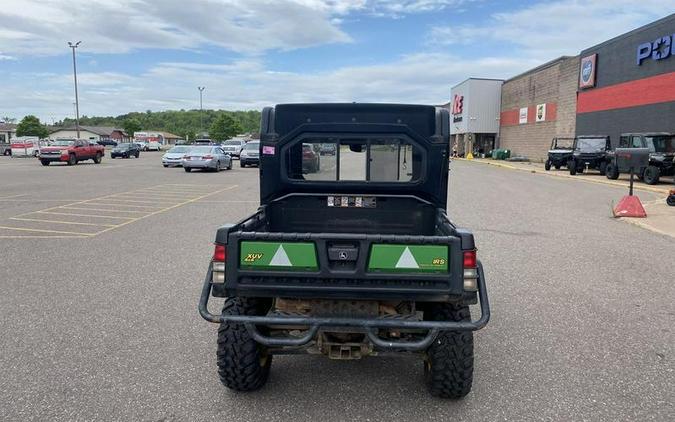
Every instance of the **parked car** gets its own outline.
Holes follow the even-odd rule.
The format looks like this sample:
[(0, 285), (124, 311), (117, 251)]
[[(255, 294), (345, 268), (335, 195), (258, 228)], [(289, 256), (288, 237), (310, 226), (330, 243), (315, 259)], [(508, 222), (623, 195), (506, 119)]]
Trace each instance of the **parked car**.
[(189, 149), (185, 154), (182, 161), (182, 165), (185, 171), (189, 172), (193, 169), (198, 169), (218, 171), (222, 169), (226, 169), (230, 170), (232, 167), (232, 159), (230, 155), (225, 153), (220, 146), (214, 146), (195, 146)]
[(317, 173), (320, 168), (320, 154), (315, 151), (312, 144), (306, 143), (302, 143), (302, 169), (303, 173)]
[(118, 142), (114, 140), (110, 139), (103, 139), (96, 142), (98, 145), (107, 146), (113, 146), (113, 147), (118, 145)]
[(175, 146), (167, 151), (162, 157), (162, 163), (164, 167), (177, 166), (182, 166), (182, 162), (184, 155), (193, 147), (189, 146)]
[(608, 162), (607, 154), (611, 149), (610, 137), (605, 135), (585, 135), (575, 137), (573, 147), (572, 156), (567, 164), (570, 175), (575, 175), (582, 172), (586, 169), (597, 169), (601, 175), (605, 175)]
[(146, 150), (149, 151), (160, 151), (161, 149), (161, 145), (159, 142), (155, 141), (151, 141), (147, 143)]
[(557, 170), (564, 166), (569, 162), (573, 155), (573, 150), (574, 138), (556, 137), (551, 141), (551, 146), (548, 152), (548, 157), (545, 163), (545, 170), (549, 171), (552, 166)]
[(81, 161), (91, 159), (97, 164), (101, 163), (105, 150), (102, 145), (92, 144), (87, 140), (77, 139), (58, 139), (50, 146), (42, 148), (39, 155), (39, 158), (42, 165), (47, 166), (52, 162), (65, 162), (69, 165), (74, 165)]
[(259, 157), (260, 141), (251, 141), (246, 144), (242, 150), (240, 154), (240, 167), (245, 167), (248, 165), (259, 165), (260, 155)]
[(228, 153), (233, 157), (239, 158), (240, 154), (242, 150), (246, 144), (245, 140), (237, 138), (225, 141), (222, 145), (223, 150)]
[(198, 139), (194, 140), (194, 145), (214, 145), (214, 143), (213, 141), (209, 139), (201, 138), (202, 139)]
[[(618, 148), (648, 148), (650, 152), (649, 155), (649, 163), (647, 167), (639, 169), (635, 169), (635, 173), (646, 183), (652, 185), (657, 184), (662, 176), (671, 176), (675, 174), (675, 134), (667, 133), (627, 133), (620, 136)], [(612, 151), (609, 155), (609, 163), (606, 175), (608, 179), (617, 179), (621, 171), (616, 164), (616, 154)]]
[(319, 151), (320, 155), (335, 155), (337, 150), (336, 145), (335, 143), (323, 143), (319, 145), (321, 146)]
[(121, 143), (114, 147), (111, 151), (111, 159), (119, 157), (124, 158), (128, 158), (132, 157), (139, 158), (140, 154), (140, 149), (137, 144), (131, 143)]

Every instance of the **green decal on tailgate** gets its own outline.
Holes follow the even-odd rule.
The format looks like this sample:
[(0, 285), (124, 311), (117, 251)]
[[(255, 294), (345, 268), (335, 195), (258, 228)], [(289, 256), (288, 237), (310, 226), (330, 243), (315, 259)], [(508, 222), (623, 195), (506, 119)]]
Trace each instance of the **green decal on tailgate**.
[(368, 266), (368, 271), (405, 272), (448, 272), (448, 246), (444, 245), (415, 245), (393, 244), (374, 244), (371, 248)]
[(249, 241), (242, 241), (240, 244), (240, 267), (247, 269), (290, 270), (317, 270), (318, 268), (314, 243), (310, 242), (271, 242)]

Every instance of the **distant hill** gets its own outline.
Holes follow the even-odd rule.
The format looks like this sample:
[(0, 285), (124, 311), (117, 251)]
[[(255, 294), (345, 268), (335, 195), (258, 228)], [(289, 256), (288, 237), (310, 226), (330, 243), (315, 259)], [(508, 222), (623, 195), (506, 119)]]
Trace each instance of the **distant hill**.
[[(196, 135), (200, 133), (200, 110), (174, 110), (154, 112), (149, 110), (145, 112), (133, 112), (117, 116), (108, 116), (104, 117), (96, 116), (81, 116), (79, 125), (102, 126), (110, 126), (124, 129), (125, 120), (134, 119), (140, 123), (141, 131), (149, 131), (154, 130), (167, 131), (183, 137), (189, 136), (190, 139), (194, 139)], [(221, 114), (229, 114), (241, 124), (243, 132), (258, 133), (261, 113), (257, 110), (241, 111), (209, 110), (203, 110), (203, 132), (208, 132), (209, 128), (215, 119)], [(68, 119), (55, 123), (54, 127), (70, 127), (75, 125), (74, 119)]]

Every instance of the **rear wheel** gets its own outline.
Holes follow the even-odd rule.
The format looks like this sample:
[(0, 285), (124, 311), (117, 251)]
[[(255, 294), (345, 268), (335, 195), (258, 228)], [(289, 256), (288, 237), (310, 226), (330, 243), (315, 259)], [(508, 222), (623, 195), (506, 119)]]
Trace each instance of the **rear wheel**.
[[(424, 366), (425, 381), (432, 395), (444, 398), (457, 399), (464, 397), (471, 391), (473, 376), (473, 333), (469, 331), (445, 331), (440, 333), (436, 339), (426, 351)], [(436, 321), (471, 321), (469, 306), (443, 303), (431, 305), (425, 313), (425, 319)]]
[(551, 162), (550, 160), (546, 160), (545, 165), (545, 170), (548, 171), (551, 169)]
[(606, 177), (611, 180), (615, 180), (618, 179), (619, 175), (618, 169), (616, 165), (612, 163), (608, 163), (606, 167)]
[(643, 173), (643, 179), (646, 184), (653, 185), (658, 184), (660, 177), (660, 170), (658, 167), (650, 165), (651, 166), (646, 167)]
[(569, 175), (576, 175), (577, 171), (576, 162), (573, 160), (572, 160), (568, 162)]
[(46, 160), (40, 160), (42, 165), (44, 166), (48, 166), (50, 165), (50, 161)]
[(192, 169), (188, 167), (184, 167), (184, 171), (189, 173), (189, 171), (190, 173)]
[(75, 155), (76, 154), (70, 154), (67, 163), (67, 165), (71, 166), (77, 164), (77, 159)]
[[(238, 391), (253, 391), (262, 387), (268, 379), (272, 360), (272, 356), (265, 347), (255, 342), (243, 324), (231, 323), (221, 323), (218, 330), (217, 351), (217, 359), (218, 371), (221, 383), (228, 388)], [(269, 302), (260, 299), (235, 297), (226, 299), (222, 311), (222, 315), (263, 315), (269, 307)]]

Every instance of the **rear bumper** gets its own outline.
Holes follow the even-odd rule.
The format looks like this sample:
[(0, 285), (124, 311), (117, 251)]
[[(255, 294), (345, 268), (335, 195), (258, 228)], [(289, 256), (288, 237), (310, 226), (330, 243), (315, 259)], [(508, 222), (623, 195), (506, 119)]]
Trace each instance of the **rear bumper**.
[[(490, 318), (490, 309), (482, 263), (478, 262), (478, 277), (477, 282), (481, 316), (477, 321), (424, 321), (383, 318), (354, 318), (332, 317), (294, 316), (293, 317), (232, 315), (212, 314), (208, 309), (208, 303), (212, 286), (211, 279), (212, 275), (210, 268), (203, 284), (199, 305), (199, 313), (205, 320), (215, 323), (222, 323), (226, 322), (243, 324), (257, 342), (270, 347), (290, 346), (295, 347), (303, 346), (312, 341), (320, 328), (350, 327), (363, 329), (372, 343), (379, 348), (384, 349), (415, 351), (426, 349), (436, 338), (440, 331), (475, 331), (485, 327)], [(378, 329), (400, 329), (427, 330), (425, 336), (420, 341), (394, 341), (382, 339), (378, 334)], [(302, 337), (269, 337), (261, 334), (256, 327), (257, 325), (276, 326), (303, 326), (308, 328)]]
[(184, 160), (182, 161), (182, 165), (183, 167), (192, 168), (216, 168), (218, 163), (214, 160), (205, 161), (199, 160)]

